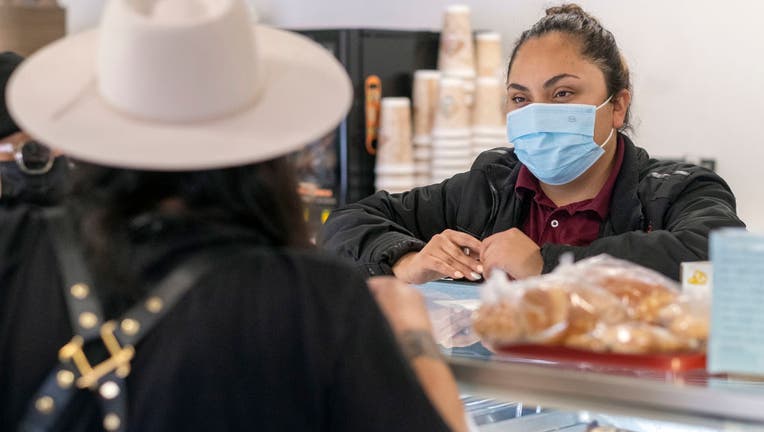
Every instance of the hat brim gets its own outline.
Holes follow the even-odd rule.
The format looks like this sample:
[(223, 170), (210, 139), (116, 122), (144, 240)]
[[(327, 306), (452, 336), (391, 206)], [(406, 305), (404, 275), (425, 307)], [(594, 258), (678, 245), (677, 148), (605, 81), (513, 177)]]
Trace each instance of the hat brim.
[(43, 49), (23, 63), (12, 76), (7, 91), (9, 110), (20, 127), (32, 136), (72, 157), (97, 164), (125, 168), (168, 171), (209, 169), (242, 165), (267, 160), (292, 152), (325, 135), (338, 125), (349, 109), (352, 98), (352, 85), (342, 65), (325, 49), (311, 40), (291, 32), (255, 25), (254, 36), (261, 66), (260, 91), (258, 98), (249, 108), (225, 118), (193, 123), (166, 123), (144, 120), (116, 111), (101, 98), (96, 87), (95, 67), (98, 30), (93, 30), (62, 39)]

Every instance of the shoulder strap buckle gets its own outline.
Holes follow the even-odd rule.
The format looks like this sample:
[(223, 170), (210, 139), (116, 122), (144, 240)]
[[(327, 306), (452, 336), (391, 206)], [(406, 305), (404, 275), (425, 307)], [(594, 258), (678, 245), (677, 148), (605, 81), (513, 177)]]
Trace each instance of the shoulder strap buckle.
[(81, 376), (76, 381), (76, 386), (82, 389), (96, 387), (101, 378), (113, 372), (120, 378), (126, 378), (130, 372), (130, 363), (135, 353), (134, 347), (130, 345), (121, 346), (114, 333), (116, 326), (114, 321), (109, 321), (100, 326), (101, 340), (111, 356), (93, 367), (83, 351), (84, 341), (82, 337), (78, 335), (74, 336), (71, 341), (62, 347), (59, 351), (59, 359), (63, 362), (72, 362)]

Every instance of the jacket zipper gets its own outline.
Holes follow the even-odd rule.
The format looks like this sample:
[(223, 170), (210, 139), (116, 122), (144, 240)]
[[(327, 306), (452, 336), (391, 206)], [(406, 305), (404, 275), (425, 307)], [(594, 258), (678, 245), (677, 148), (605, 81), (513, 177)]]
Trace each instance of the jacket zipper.
[(490, 178), (488, 178), (489, 189), (490, 189), (492, 200), (491, 212), (490, 216), (481, 236), (481, 240), (485, 239), (488, 235), (489, 230), (494, 224), (497, 217), (498, 211), (498, 192), (495, 186)]

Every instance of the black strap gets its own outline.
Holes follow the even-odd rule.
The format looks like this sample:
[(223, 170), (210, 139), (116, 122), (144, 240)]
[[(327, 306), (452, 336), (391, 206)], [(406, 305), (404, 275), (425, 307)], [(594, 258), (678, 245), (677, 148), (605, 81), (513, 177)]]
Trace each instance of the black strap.
[[(193, 286), (205, 274), (209, 272), (216, 263), (223, 262), (241, 250), (241, 246), (222, 246), (201, 252), (184, 261), (157, 284), (144, 299), (132, 307), (118, 320), (105, 322), (99, 302), (93, 291), (93, 281), (88, 270), (77, 234), (64, 209), (47, 209), (45, 214), (65, 283), (64, 292), (75, 337), (59, 351), (60, 362), (55, 366), (33, 398), (19, 430), (25, 432), (43, 432), (51, 429), (55, 424), (76, 392), (81, 388), (89, 388), (97, 393), (103, 414), (104, 429), (111, 432), (126, 431), (127, 399), (125, 379), (130, 370), (129, 362), (134, 354), (134, 348)], [(100, 338), (112, 357), (97, 365), (90, 364), (82, 349), (89, 342)]]
[(52, 237), (54, 249), (59, 263), (59, 268), (63, 277), (65, 295), (72, 328), (75, 334), (81, 336), (86, 343), (98, 338), (100, 333), (100, 326), (103, 322), (103, 314), (101, 309), (100, 302), (93, 291), (94, 282), (87, 267), (77, 233), (70, 221), (64, 208), (51, 208), (45, 210), (44, 215), (48, 223), (48, 230)]

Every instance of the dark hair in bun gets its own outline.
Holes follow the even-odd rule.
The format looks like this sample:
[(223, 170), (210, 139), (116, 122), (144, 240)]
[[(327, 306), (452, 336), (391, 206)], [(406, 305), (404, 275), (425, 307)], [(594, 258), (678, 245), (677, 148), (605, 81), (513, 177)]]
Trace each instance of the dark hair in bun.
[(594, 20), (595, 19), (585, 12), (581, 7), (576, 4), (564, 4), (560, 6), (551, 7), (546, 9), (546, 16), (556, 15), (563, 14), (567, 14), (578, 15), (582, 17), (586, 17)]
[[(587, 13), (578, 4), (565, 4), (546, 9), (546, 15), (537, 22), (529, 29), (523, 32), (516, 43), (511, 55), (508, 70), (508, 75), (511, 70), (517, 51), (528, 39), (540, 37), (552, 32), (559, 32), (569, 35), (577, 40), (581, 45), (581, 54), (598, 66), (604, 75), (607, 87), (608, 95), (614, 95), (624, 89), (631, 90), (631, 83), (629, 70), (622, 56), (612, 33), (604, 28), (597, 19)], [(622, 130), (629, 128), (629, 113), (627, 113)]]

